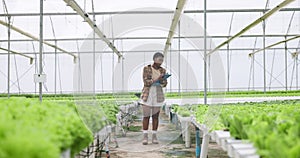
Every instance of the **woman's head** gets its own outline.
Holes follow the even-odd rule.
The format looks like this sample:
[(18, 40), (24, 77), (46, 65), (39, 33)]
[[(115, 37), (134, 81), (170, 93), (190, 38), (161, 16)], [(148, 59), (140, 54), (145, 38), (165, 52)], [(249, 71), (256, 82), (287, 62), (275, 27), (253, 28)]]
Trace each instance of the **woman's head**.
[(164, 59), (164, 55), (162, 53), (158, 52), (156, 52), (153, 56), (153, 60), (155, 64), (157, 64), (161, 65), (163, 63)]

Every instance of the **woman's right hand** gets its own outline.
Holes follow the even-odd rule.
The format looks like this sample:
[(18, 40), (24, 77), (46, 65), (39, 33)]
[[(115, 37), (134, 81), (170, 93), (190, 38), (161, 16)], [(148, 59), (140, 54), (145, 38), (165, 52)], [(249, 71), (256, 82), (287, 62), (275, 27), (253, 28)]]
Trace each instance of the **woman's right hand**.
[(163, 80), (163, 76), (165, 75), (162, 74), (156, 79), (152, 81), (154, 82), (158, 81)]

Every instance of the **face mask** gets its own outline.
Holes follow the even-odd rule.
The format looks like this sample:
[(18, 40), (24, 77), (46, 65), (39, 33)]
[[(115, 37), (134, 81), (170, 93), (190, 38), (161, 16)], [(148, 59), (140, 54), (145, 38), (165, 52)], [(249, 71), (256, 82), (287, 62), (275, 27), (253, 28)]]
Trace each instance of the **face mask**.
[(164, 58), (162, 57), (159, 57), (155, 58), (154, 62), (160, 64), (162, 64), (164, 60)]

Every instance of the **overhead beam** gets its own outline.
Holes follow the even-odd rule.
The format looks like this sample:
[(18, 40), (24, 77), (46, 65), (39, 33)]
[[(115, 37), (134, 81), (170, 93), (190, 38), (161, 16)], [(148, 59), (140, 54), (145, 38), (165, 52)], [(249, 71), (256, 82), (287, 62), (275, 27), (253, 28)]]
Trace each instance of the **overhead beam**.
[[(19, 33), (32, 39), (35, 41), (39, 41), (39, 38), (34, 36), (29, 33), (26, 32), (12, 25), (11, 26), (10, 24), (11, 29)], [(54, 45), (46, 41), (41, 41), (45, 44), (51, 47), (55, 48), (60, 51), (64, 53), (68, 54), (74, 57), (74, 61), (75, 61), (77, 57), (76, 55), (65, 50), (56, 46), (57, 45)], [(8, 27), (9, 25), (9, 24), (4, 21), (0, 20), (0, 24), (5, 26)]]
[[(120, 14), (118, 15), (127, 14), (172, 14), (175, 12), (171, 11), (156, 11), (152, 10), (154, 11), (119, 11), (103, 12), (99, 12), (91, 13), (93, 12), (88, 12), (89, 15), (94, 15), (92, 14), (99, 15), (109, 15)], [(205, 11), (208, 13), (228, 13), (237, 12), (244, 13), (242, 12), (248, 13), (250, 12), (255, 13), (259, 13), (266, 12), (270, 9), (212, 9)], [(39, 16), (39, 13), (31, 13), (25, 12), (27, 13), (14, 13), (4, 14), (0, 14), (0, 17), (13, 16)], [(47, 16), (72, 16), (77, 15), (79, 14), (67, 12), (62, 12), (60, 13), (45, 13), (42, 15)], [(300, 8), (283, 8), (279, 11), (281, 12), (298, 11), (300, 11)], [(198, 13), (203, 13), (203, 10), (187, 10), (183, 11), (184, 14), (188, 14), (193, 13), (191, 14)]]
[(0, 51), (1, 50), (9, 52), (8, 51), (11, 53), (19, 55), (27, 58), (30, 59), (30, 64), (32, 64), (34, 59), (34, 58), (25, 54), (10, 50), (9, 50), (5, 48), (0, 47)]
[[(157, 51), (157, 49), (153, 49), (153, 50), (148, 49), (146, 50), (125, 50), (121, 52), (128, 53), (154, 53), (152, 52)], [(244, 51), (248, 51), (248, 52), (253, 50), (253, 48), (230, 48), (231, 51), (239, 51), (239, 53), (247, 53)], [(193, 52), (198, 53), (202, 51), (204, 51), (204, 49), (180, 49), (181, 52)], [(99, 54), (111, 54), (111, 51), (97, 51), (94, 53)], [(45, 51), (47, 52), (44, 52), (42, 53), (48, 55), (55, 54), (55, 51)], [(31, 52), (32, 51), (28, 52), (23, 52), (23, 54), (29, 55), (33, 55), (37, 53), (35, 52)], [(84, 54), (90, 54), (94, 52), (92, 51), (82, 51), (79, 53)], [(269, 48), (269, 50), (283, 50), (286, 48)], [(227, 48), (223, 48), (225, 49), (218, 49), (223, 53), (227, 53)], [(298, 49), (298, 47), (289, 47), (289, 49)], [(173, 49), (172, 52), (177, 52), (180, 50), (176, 49)], [(0, 53), (0, 55), (7, 55), (7, 51), (6, 53), (4, 52), (5, 53)], [(76, 51), (73, 52), (76, 53)], [(257, 50), (256, 48), (255, 50)], [(242, 51), (244, 52), (241, 52)]]
[[(138, 36), (134, 37), (123, 37), (107, 38), (110, 40), (139, 40), (152, 39), (156, 40), (161, 39), (167, 39), (167, 37), (157, 37), (159, 36), (153, 37), (147, 37)], [(44, 39), (44, 41), (80, 41), (93, 40), (93, 38), (55, 38), (47, 38), (49, 39)], [(283, 37), (287, 37), (296, 36), (299, 34), (268, 34), (270, 35), (265, 35), (265, 37), (277, 37), (275, 38)], [(213, 35), (209, 36), (208, 34), (207, 38), (228, 38), (232, 36), (226, 35)], [(30, 42), (35, 40), (29, 39), (12, 39), (9, 41), (14, 42)], [(204, 38), (204, 36), (180, 36), (181, 39), (191, 39)], [(241, 35), (240, 37), (246, 38), (263, 37), (263, 35), (259, 34), (261, 35)], [(0, 40), (0, 42), (6, 42), (9, 40)], [(175, 36), (172, 38), (176, 39), (180, 37)], [(102, 40), (100, 39), (94, 39), (97, 40)]]
[(122, 56), (122, 55), (113, 44), (113, 43), (109, 41), (103, 33), (97, 26), (95, 22), (91, 19), (89, 17), (88, 13), (84, 12), (80, 6), (75, 2), (77, 1), (71, 0), (64, 0), (64, 2), (80, 15), (84, 20), (84, 21), (88, 23), (92, 29), (94, 29), (96, 34), (111, 48), (113, 52), (117, 54), (120, 59)]
[(293, 37), (288, 39), (277, 42), (266, 47), (255, 51), (249, 54), (249, 56), (251, 56), (257, 53), (267, 49), (275, 46), (281, 44), (295, 39), (300, 38), (300, 35)]
[(216, 47), (211, 51), (207, 54), (210, 55), (220, 48), (222, 47), (231, 41), (240, 36), (244, 33), (258, 24), (269, 17), (282, 8), (292, 2), (296, 0), (286, 0), (284, 1), (272, 9), (270, 10), (260, 17), (253, 22), (251, 23), (236, 34), (225, 41)]
[(173, 38), (175, 31), (176, 28), (178, 24), (180, 18), (183, 12), (183, 9), (185, 5), (186, 1), (187, 0), (178, 0), (176, 7), (176, 8), (172, 21), (169, 31), (168, 37), (166, 42), (165, 45), (163, 53), (166, 54), (171, 45), (171, 42)]

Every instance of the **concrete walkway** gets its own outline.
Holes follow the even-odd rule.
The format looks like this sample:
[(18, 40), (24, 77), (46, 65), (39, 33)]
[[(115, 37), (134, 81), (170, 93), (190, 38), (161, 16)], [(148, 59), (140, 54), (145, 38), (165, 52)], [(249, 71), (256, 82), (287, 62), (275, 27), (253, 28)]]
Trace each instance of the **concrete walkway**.
[[(170, 123), (169, 118), (162, 111), (160, 114), (160, 121), (158, 131), (158, 136), (159, 144), (151, 144), (151, 134), (149, 134), (149, 145), (142, 145), (142, 131), (134, 132), (130, 132), (132, 131), (127, 132), (126, 136), (118, 135), (117, 139), (119, 147), (117, 149), (114, 143), (111, 143), (109, 149), (111, 158), (195, 158), (195, 133), (194, 128), (191, 124), (190, 130), (191, 128), (191, 137), (192, 143), (191, 148), (186, 148), (181, 136), (179, 128), (174, 124)], [(210, 143), (209, 145), (208, 158), (227, 158), (228, 156), (219, 146), (214, 143)], [(140, 119), (133, 123), (133, 126), (142, 126)], [(149, 128), (151, 130), (151, 124)], [(138, 116), (141, 118), (141, 115)]]
[[(150, 133), (149, 136), (149, 145), (142, 145), (142, 141), (143, 137), (142, 131), (134, 132), (128, 131), (125, 136), (118, 135), (117, 139), (119, 147), (118, 148), (110, 147), (111, 158), (151, 158), (180, 157), (193, 157), (194, 152), (194, 148), (185, 148), (184, 142), (180, 136), (180, 132), (176, 125), (169, 123), (169, 118), (166, 117), (163, 112), (161, 112), (159, 125), (158, 132), (158, 136), (159, 144), (152, 144), (151, 142), (152, 138)], [(133, 123), (133, 126), (142, 126), (141, 120), (137, 120), (137, 121)], [(150, 121), (150, 130), (151, 128), (151, 119)]]

